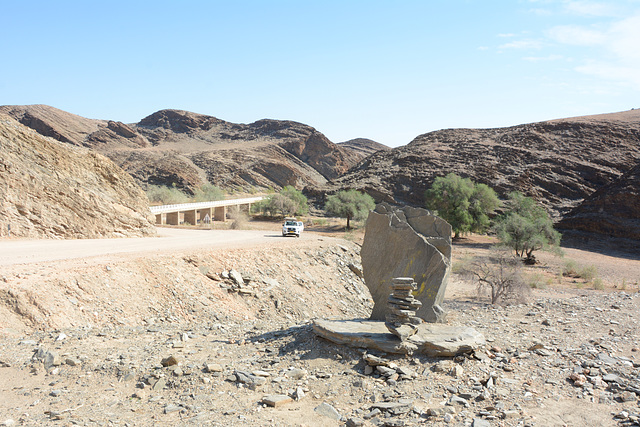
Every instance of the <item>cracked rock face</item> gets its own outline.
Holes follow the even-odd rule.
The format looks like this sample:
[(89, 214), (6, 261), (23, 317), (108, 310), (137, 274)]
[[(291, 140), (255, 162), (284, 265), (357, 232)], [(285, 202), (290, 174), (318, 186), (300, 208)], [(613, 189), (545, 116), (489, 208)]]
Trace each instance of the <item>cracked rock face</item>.
[(0, 211), (0, 237), (11, 236), (31, 238), (87, 238), (138, 237), (155, 235), (155, 219), (149, 210), (148, 198), (131, 176), (104, 156), (42, 136), (6, 115), (0, 113)]
[(389, 313), (388, 298), (392, 291), (391, 283), (394, 277), (411, 277), (416, 281), (417, 288), (412, 295), (423, 304), (416, 312), (417, 316), (428, 322), (444, 322), (445, 314), (441, 306), (445, 292), (451, 267), (451, 226), (445, 221), (424, 209), (408, 207), (396, 208), (382, 202), (370, 214), (367, 220), (365, 234), (361, 254), (364, 278), (374, 300), (374, 306), (371, 316), (371, 320), (384, 320)]

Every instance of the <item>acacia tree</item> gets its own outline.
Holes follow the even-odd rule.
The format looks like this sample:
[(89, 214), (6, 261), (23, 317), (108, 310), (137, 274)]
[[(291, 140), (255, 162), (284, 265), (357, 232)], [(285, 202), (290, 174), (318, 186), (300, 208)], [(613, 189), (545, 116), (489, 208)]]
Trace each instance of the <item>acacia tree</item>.
[(350, 230), (350, 219), (361, 220), (366, 219), (370, 210), (375, 209), (375, 203), (373, 198), (366, 193), (351, 189), (352, 190), (343, 190), (334, 195), (328, 195), (325, 205), (325, 210), (331, 215), (347, 219), (347, 224), (346, 228)]
[(295, 215), (306, 215), (309, 210), (307, 197), (299, 190), (296, 189), (292, 186), (286, 186), (281, 190), (280, 195), (292, 201), (295, 208), (291, 213)]
[(270, 195), (265, 199), (258, 203), (254, 204), (253, 209), (254, 212), (262, 212), (271, 215), (280, 215), (284, 216), (297, 215), (305, 215), (308, 211), (308, 201), (306, 196), (300, 191), (291, 186), (285, 186), (279, 193)]
[(425, 192), (426, 205), (428, 209), (436, 211), (438, 215), (450, 223), (455, 234), (455, 238), (459, 238), (461, 233), (472, 231), (477, 232), (485, 232), (490, 226), (490, 217), (501, 204), (494, 190), (484, 184), (478, 184), (467, 178), (463, 178), (451, 172), (444, 177), (437, 177), (429, 190)]
[(513, 249), (517, 255), (525, 259), (525, 263), (531, 264), (535, 263), (534, 251), (544, 249), (559, 245), (561, 236), (553, 227), (553, 222), (545, 209), (533, 199), (525, 196), (519, 192), (511, 192), (507, 203), (508, 209), (504, 215), (497, 223), (495, 228), (498, 238), (506, 245)]

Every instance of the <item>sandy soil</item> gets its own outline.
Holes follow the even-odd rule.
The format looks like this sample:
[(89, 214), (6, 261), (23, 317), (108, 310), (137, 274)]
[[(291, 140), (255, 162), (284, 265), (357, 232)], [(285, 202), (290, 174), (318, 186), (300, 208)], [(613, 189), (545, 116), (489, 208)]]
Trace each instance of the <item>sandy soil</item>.
[[(363, 417), (376, 402), (411, 399), (413, 410), (398, 415), (382, 414), (366, 421), (364, 425), (471, 425), (474, 418), (486, 417), (492, 426), (618, 426), (617, 413), (638, 409), (637, 401), (620, 403), (609, 389), (581, 389), (568, 380), (569, 372), (601, 352), (635, 361), (640, 342), (638, 333), (640, 261), (569, 248), (562, 258), (540, 252), (540, 264), (524, 271), (530, 281), (536, 283), (533, 303), (501, 309), (491, 306), (462, 275), (452, 274), (445, 303), (453, 324), (473, 325), (490, 339), (484, 351), (490, 359), (442, 361), (421, 357), (391, 359), (421, 374), (411, 380), (388, 382), (383, 377), (365, 375), (361, 350), (337, 346), (315, 337), (308, 324), (313, 317), (362, 318), (372, 306), (365, 287), (349, 266), (357, 264), (361, 229), (345, 233), (335, 224), (320, 231), (312, 226), (299, 239), (280, 237), (278, 224), (251, 222), (251, 231), (162, 229), (158, 238), (99, 241), (0, 241), (0, 424), (11, 425), (274, 425), (321, 426), (345, 425), (315, 412), (320, 403), (331, 403), (346, 419)], [(492, 238), (473, 236), (454, 243), (454, 267), (490, 250)], [(490, 375), (496, 375), (497, 387), (487, 389), (489, 401), (473, 401), (468, 409), (445, 404), (454, 395), (466, 396)], [(593, 265), (605, 288), (596, 291), (593, 281), (559, 275), (569, 259), (584, 267)], [(298, 388), (307, 396), (273, 409), (260, 403), (266, 394), (295, 395)], [(235, 371), (262, 372), (268, 383), (255, 389), (235, 380)], [(223, 272), (236, 268), (247, 278), (246, 287), (233, 288)], [(57, 354), (63, 362), (49, 369), (37, 357), (38, 349)], [(638, 370), (618, 365), (605, 368), (630, 380)], [(440, 416), (428, 416), (429, 408), (453, 408), (451, 422)], [(460, 364), (463, 373), (459, 378), (439, 368), (444, 363)], [(170, 354), (180, 358), (179, 371), (160, 362)], [(549, 356), (527, 351), (534, 342), (542, 342)], [(204, 365), (220, 364), (221, 373), (207, 373)], [(305, 372), (298, 380), (290, 375), (299, 369)]]

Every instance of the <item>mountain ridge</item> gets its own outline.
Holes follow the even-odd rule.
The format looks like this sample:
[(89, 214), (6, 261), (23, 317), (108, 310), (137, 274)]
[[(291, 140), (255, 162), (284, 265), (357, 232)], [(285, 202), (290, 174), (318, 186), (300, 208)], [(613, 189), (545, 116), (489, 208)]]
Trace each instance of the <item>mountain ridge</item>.
[[(640, 110), (550, 120), (501, 128), (469, 129), (444, 129), (421, 134), (404, 146), (389, 148), (364, 137), (335, 144), (314, 127), (293, 121), (264, 119), (248, 124), (231, 123), (212, 116), (173, 109), (159, 110), (132, 124), (106, 120), (88, 119), (47, 106), (4, 106), (0, 109), (38, 132), (76, 146), (88, 147), (107, 156), (133, 176), (140, 185), (174, 185), (189, 192), (208, 182), (230, 191), (257, 191), (291, 185), (306, 192), (319, 207), (327, 194), (348, 188), (366, 191), (378, 201), (417, 206), (424, 206), (424, 194), (435, 178), (451, 172), (492, 186), (503, 199), (512, 191), (520, 191), (542, 203), (557, 222), (565, 218), (575, 218), (562, 224), (597, 231), (597, 212), (585, 217), (576, 210), (600, 189), (613, 184), (640, 162)], [(632, 209), (634, 217), (613, 221), (620, 233), (625, 224), (640, 219), (640, 214)], [(615, 200), (624, 200), (630, 186), (612, 186), (613, 191), (623, 192)], [(615, 215), (615, 209), (609, 209), (609, 219)]]
[[(593, 119), (586, 117), (525, 124), (504, 128), (470, 129), (445, 129), (419, 135), (407, 145), (382, 152), (377, 152), (366, 158), (346, 174), (330, 183), (333, 188), (354, 188), (374, 193), (380, 199), (395, 203), (423, 206), (425, 192), (437, 176), (443, 176), (450, 172), (490, 185), (504, 198), (511, 191), (520, 191), (541, 201), (558, 220), (599, 188), (612, 182), (640, 161), (640, 111), (633, 111), (600, 115)], [(619, 120), (602, 120), (614, 117)]]
[[(1, 106), (0, 110), (40, 133), (73, 145), (89, 147), (109, 157), (131, 174), (144, 187), (148, 185), (176, 185), (190, 193), (207, 181), (228, 190), (252, 191), (256, 189), (279, 188), (290, 185), (301, 189), (309, 185), (321, 185), (345, 172), (362, 158), (361, 154), (340, 148), (313, 127), (293, 121), (264, 119), (248, 124), (238, 124), (224, 121), (215, 117), (181, 110), (164, 109), (150, 114), (137, 123), (129, 124), (106, 120), (86, 119), (48, 106), (37, 105), (33, 106)], [(177, 159), (173, 165), (171, 158)]]

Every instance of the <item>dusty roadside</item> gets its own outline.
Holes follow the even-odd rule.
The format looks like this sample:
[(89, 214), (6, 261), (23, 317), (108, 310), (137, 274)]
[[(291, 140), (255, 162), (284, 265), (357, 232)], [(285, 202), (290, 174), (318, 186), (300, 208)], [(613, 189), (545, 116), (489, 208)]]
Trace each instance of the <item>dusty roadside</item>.
[[(638, 415), (640, 297), (630, 287), (622, 292), (612, 286), (639, 266), (632, 261), (603, 259), (601, 276), (613, 285), (602, 291), (566, 282), (534, 289), (534, 302), (501, 309), (476, 298), (474, 286), (453, 275), (447, 294), (446, 306), (451, 324), (471, 325), (486, 335), (489, 345), (471, 357), (439, 360), (419, 356), (401, 357), (381, 354), (393, 371), (368, 370), (361, 350), (337, 346), (316, 337), (308, 324), (314, 317), (365, 318), (372, 308), (368, 292), (352, 267), (359, 267), (358, 243), (321, 234), (309, 233), (301, 239), (269, 238), (254, 247), (194, 248), (162, 253), (138, 251), (2, 266), (0, 288), (0, 425), (185, 425), (246, 426), (283, 425), (316, 426), (351, 425), (522, 426), (584, 426), (633, 425)], [(453, 249), (456, 262), (487, 250), (486, 242), (475, 239)], [(541, 257), (540, 271), (552, 279), (563, 260)], [(283, 395), (292, 401), (272, 408), (262, 401), (267, 395)], [(570, 253), (582, 262), (597, 254)], [(241, 273), (241, 284), (232, 280), (231, 269)]]

